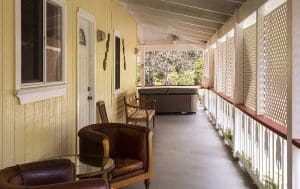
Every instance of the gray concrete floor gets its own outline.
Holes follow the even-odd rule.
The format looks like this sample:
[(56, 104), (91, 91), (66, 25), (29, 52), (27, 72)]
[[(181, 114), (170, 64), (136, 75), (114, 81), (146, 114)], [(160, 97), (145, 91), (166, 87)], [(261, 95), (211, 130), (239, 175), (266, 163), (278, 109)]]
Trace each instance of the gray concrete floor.
[[(241, 170), (237, 162), (233, 160), (230, 154), (229, 148), (223, 144), (222, 139), (217, 135), (216, 131), (207, 118), (203, 110), (196, 114), (190, 115), (163, 115), (157, 116), (156, 128), (154, 129), (153, 144), (153, 178), (150, 187), (152, 189), (233, 189), (253, 189), (257, 188), (252, 183), (246, 173)], [(138, 183), (138, 184), (127, 187), (125, 189), (144, 189), (144, 183)]]

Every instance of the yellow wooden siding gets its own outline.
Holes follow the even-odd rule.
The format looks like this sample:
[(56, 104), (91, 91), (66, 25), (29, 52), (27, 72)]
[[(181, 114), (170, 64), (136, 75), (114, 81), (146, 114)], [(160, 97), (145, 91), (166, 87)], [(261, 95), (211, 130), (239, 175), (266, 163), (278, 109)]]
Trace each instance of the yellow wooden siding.
[(46, 100), (23, 105), (19, 105), (18, 99), (14, 96), (15, 90), (15, 27), (14, 23), (15, 15), (15, 4), (14, 0), (0, 0), (0, 94), (0, 168), (6, 167), (19, 163), (29, 162), (64, 153), (76, 153), (76, 145), (77, 101), (77, 11), (79, 7), (95, 16), (96, 22), (96, 29), (98, 29), (111, 34), (110, 50), (108, 55), (107, 70), (104, 71), (102, 63), (104, 58), (105, 46), (105, 41), (96, 43), (96, 99), (105, 101), (107, 107), (110, 120), (115, 121), (123, 116), (122, 96), (116, 97), (113, 93), (112, 87), (113, 77), (113, 33), (114, 29), (120, 31), (125, 41), (127, 70), (123, 70), (123, 61), (121, 69), (121, 86), (123, 93), (128, 93), (135, 90), (136, 56), (133, 49), (137, 46), (136, 24), (132, 17), (114, 0), (66, 0), (67, 6), (67, 61), (66, 65), (68, 86), (66, 95)]
[[(14, 55), (14, 21), (12, 20), (14, 17), (14, 1), (3, 0), (3, 5), (2, 10), (3, 16), (2, 20), (3, 24), (3, 44), (6, 48), (3, 48), (3, 67), (2, 71), (3, 81), (3, 88), (2, 92), (3, 98), (3, 132), (2, 136), (3, 140), (3, 167), (8, 166), (14, 163), (16, 158), (15, 155), (15, 123), (15, 98), (13, 94), (15, 84), (14, 83), (15, 79), (14, 78), (14, 71), (15, 66), (14, 61), (15, 60)], [(21, 137), (20, 135), (16, 137)]]

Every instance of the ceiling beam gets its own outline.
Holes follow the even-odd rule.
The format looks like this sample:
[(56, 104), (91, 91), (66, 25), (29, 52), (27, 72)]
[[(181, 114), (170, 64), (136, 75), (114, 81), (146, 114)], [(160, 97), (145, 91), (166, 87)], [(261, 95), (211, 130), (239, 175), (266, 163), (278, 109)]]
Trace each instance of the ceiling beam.
[(209, 36), (204, 34), (193, 32), (188, 32), (181, 29), (176, 28), (172, 27), (168, 27), (173, 31), (179, 33), (183, 35), (193, 36), (195, 37), (199, 37), (206, 38), (207, 40), (211, 37)]
[[(196, 34), (198, 35), (182, 32), (184, 31), (174, 30), (174, 29), (162, 26), (153, 25), (149, 24), (151, 25), (144, 25), (147, 27), (143, 29), (149, 30), (150, 29), (151, 29), (156, 32), (162, 33), (168, 35), (174, 34), (180, 37), (181, 38), (186, 38), (191, 39), (195, 42), (196, 40), (197, 42), (206, 41), (211, 37), (203, 35)], [(143, 24), (142, 26), (141, 24), (141, 29), (143, 28)], [(144, 39), (145, 44), (146, 43), (146, 39)]]
[(184, 16), (180, 15), (173, 14), (168, 12), (165, 12), (158, 10), (143, 8), (142, 7), (136, 8), (131, 7), (129, 8), (133, 13), (135, 18), (139, 18), (140, 17), (144, 18), (151, 17), (158, 18), (162, 20), (174, 21), (183, 23), (196, 25), (215, 30), (220, 28), (222, 25), (222, 24), (211, 22), (206, 21), (194, 18)]
[(240, 1), (234, 0), (236, 1), (230, 0), (160, 0), (162, 1), (182, 6), (198, 9), (206, 10), (214, 12), (232, 16), (234, 14), (234, 10), (240, 7), (243, 2), (246, 2), (243, 0), (238, 0)]
[(179, 5), (165, 1), (155, 0), (150, 1), (146, 0), (120, 0), (124, 3), (130, 8), (131, 7), (141, 7), (162, 11), (173, 14), (199, 19), (206, 21), (224, 24), (229, 18), (229, 17), (230, 16), (219, 13), (213, 12), (203, 9), (199, 9), (191, 7), (187, 7)]
[(173, 25), (169, 25), (157, 22), (150, 22), (152, 21), (146, 22), (146, 21), (144, 22), (139, 22), (138, 26), (145, 25), (157, 26), (158, 27), (166, 28), (173, 31), (179, 31), (184, 33), (188, 33), (192, 35), (199, 35), (207, 37), (210, 37), (214, 34), (210, 33), (206, 33), (201, 31), (195, 30), (190, 29), (176, 26), (175, 24)]
[(137, 20), (138, 23), (151, 24), (164, 25), (170, 27), (178, 27), (187, 29), (197, 31), (211, 35), (212, 35), (216, 33), (216, 31), (215, 29), (211, 29), (204, 27), (196, 25), (174, 21), (163, 20), (163, 19), (151, 17), (145, 18), (147, 17), (138, 17)]
[(203, 50), (205, 49), (205, 45), (204, 43), (198, 44), (188, 43), (190, 44), (158, 44), (142, 45), (141, 48), (145, 51), (178, 51), (195, 50)]

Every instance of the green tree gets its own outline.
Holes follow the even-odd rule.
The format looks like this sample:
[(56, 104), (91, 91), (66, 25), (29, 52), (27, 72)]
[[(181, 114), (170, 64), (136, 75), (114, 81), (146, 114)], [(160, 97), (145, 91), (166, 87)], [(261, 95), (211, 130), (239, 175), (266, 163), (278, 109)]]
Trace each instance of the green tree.
[(195, 71), (194, 76), (195, 74), (194, 80), (195, 84), (200, 84), (201, 80), (203, 77), (204, 68), (204, 64), (203, 59), (198, 59), (195, 64)]

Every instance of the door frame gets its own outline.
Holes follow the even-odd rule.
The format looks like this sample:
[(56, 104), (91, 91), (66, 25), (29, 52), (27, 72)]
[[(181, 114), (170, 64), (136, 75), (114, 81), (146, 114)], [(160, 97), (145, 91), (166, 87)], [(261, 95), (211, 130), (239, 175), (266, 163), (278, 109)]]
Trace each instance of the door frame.
[(80, 103), (79, 84), (80, 76), (79, 63), (80, 65), (79, 56), (80, 51), (79, 44), (79, 19), (83, 19), (87, 20), (90, 24), (89, 43), (89, 53), (90, 51), (89, 58), (89, 80), (91, 89), (90, 93), (92, 97), (90, 109), (90, 114), (89, 116), (91, 123), (96, 123), (96, 88), (95, 90), (96, 84), (96, 32), (96, 24), (95, 17), (91, 14), (84, 10), (80, 8), (79, 8), (77, 12), (77, 43), (76, 42), (77, 48), (77, 121), (76, 134), (77, 134), (79, 127), (79, 112), (80, 114), (79, 107)]

